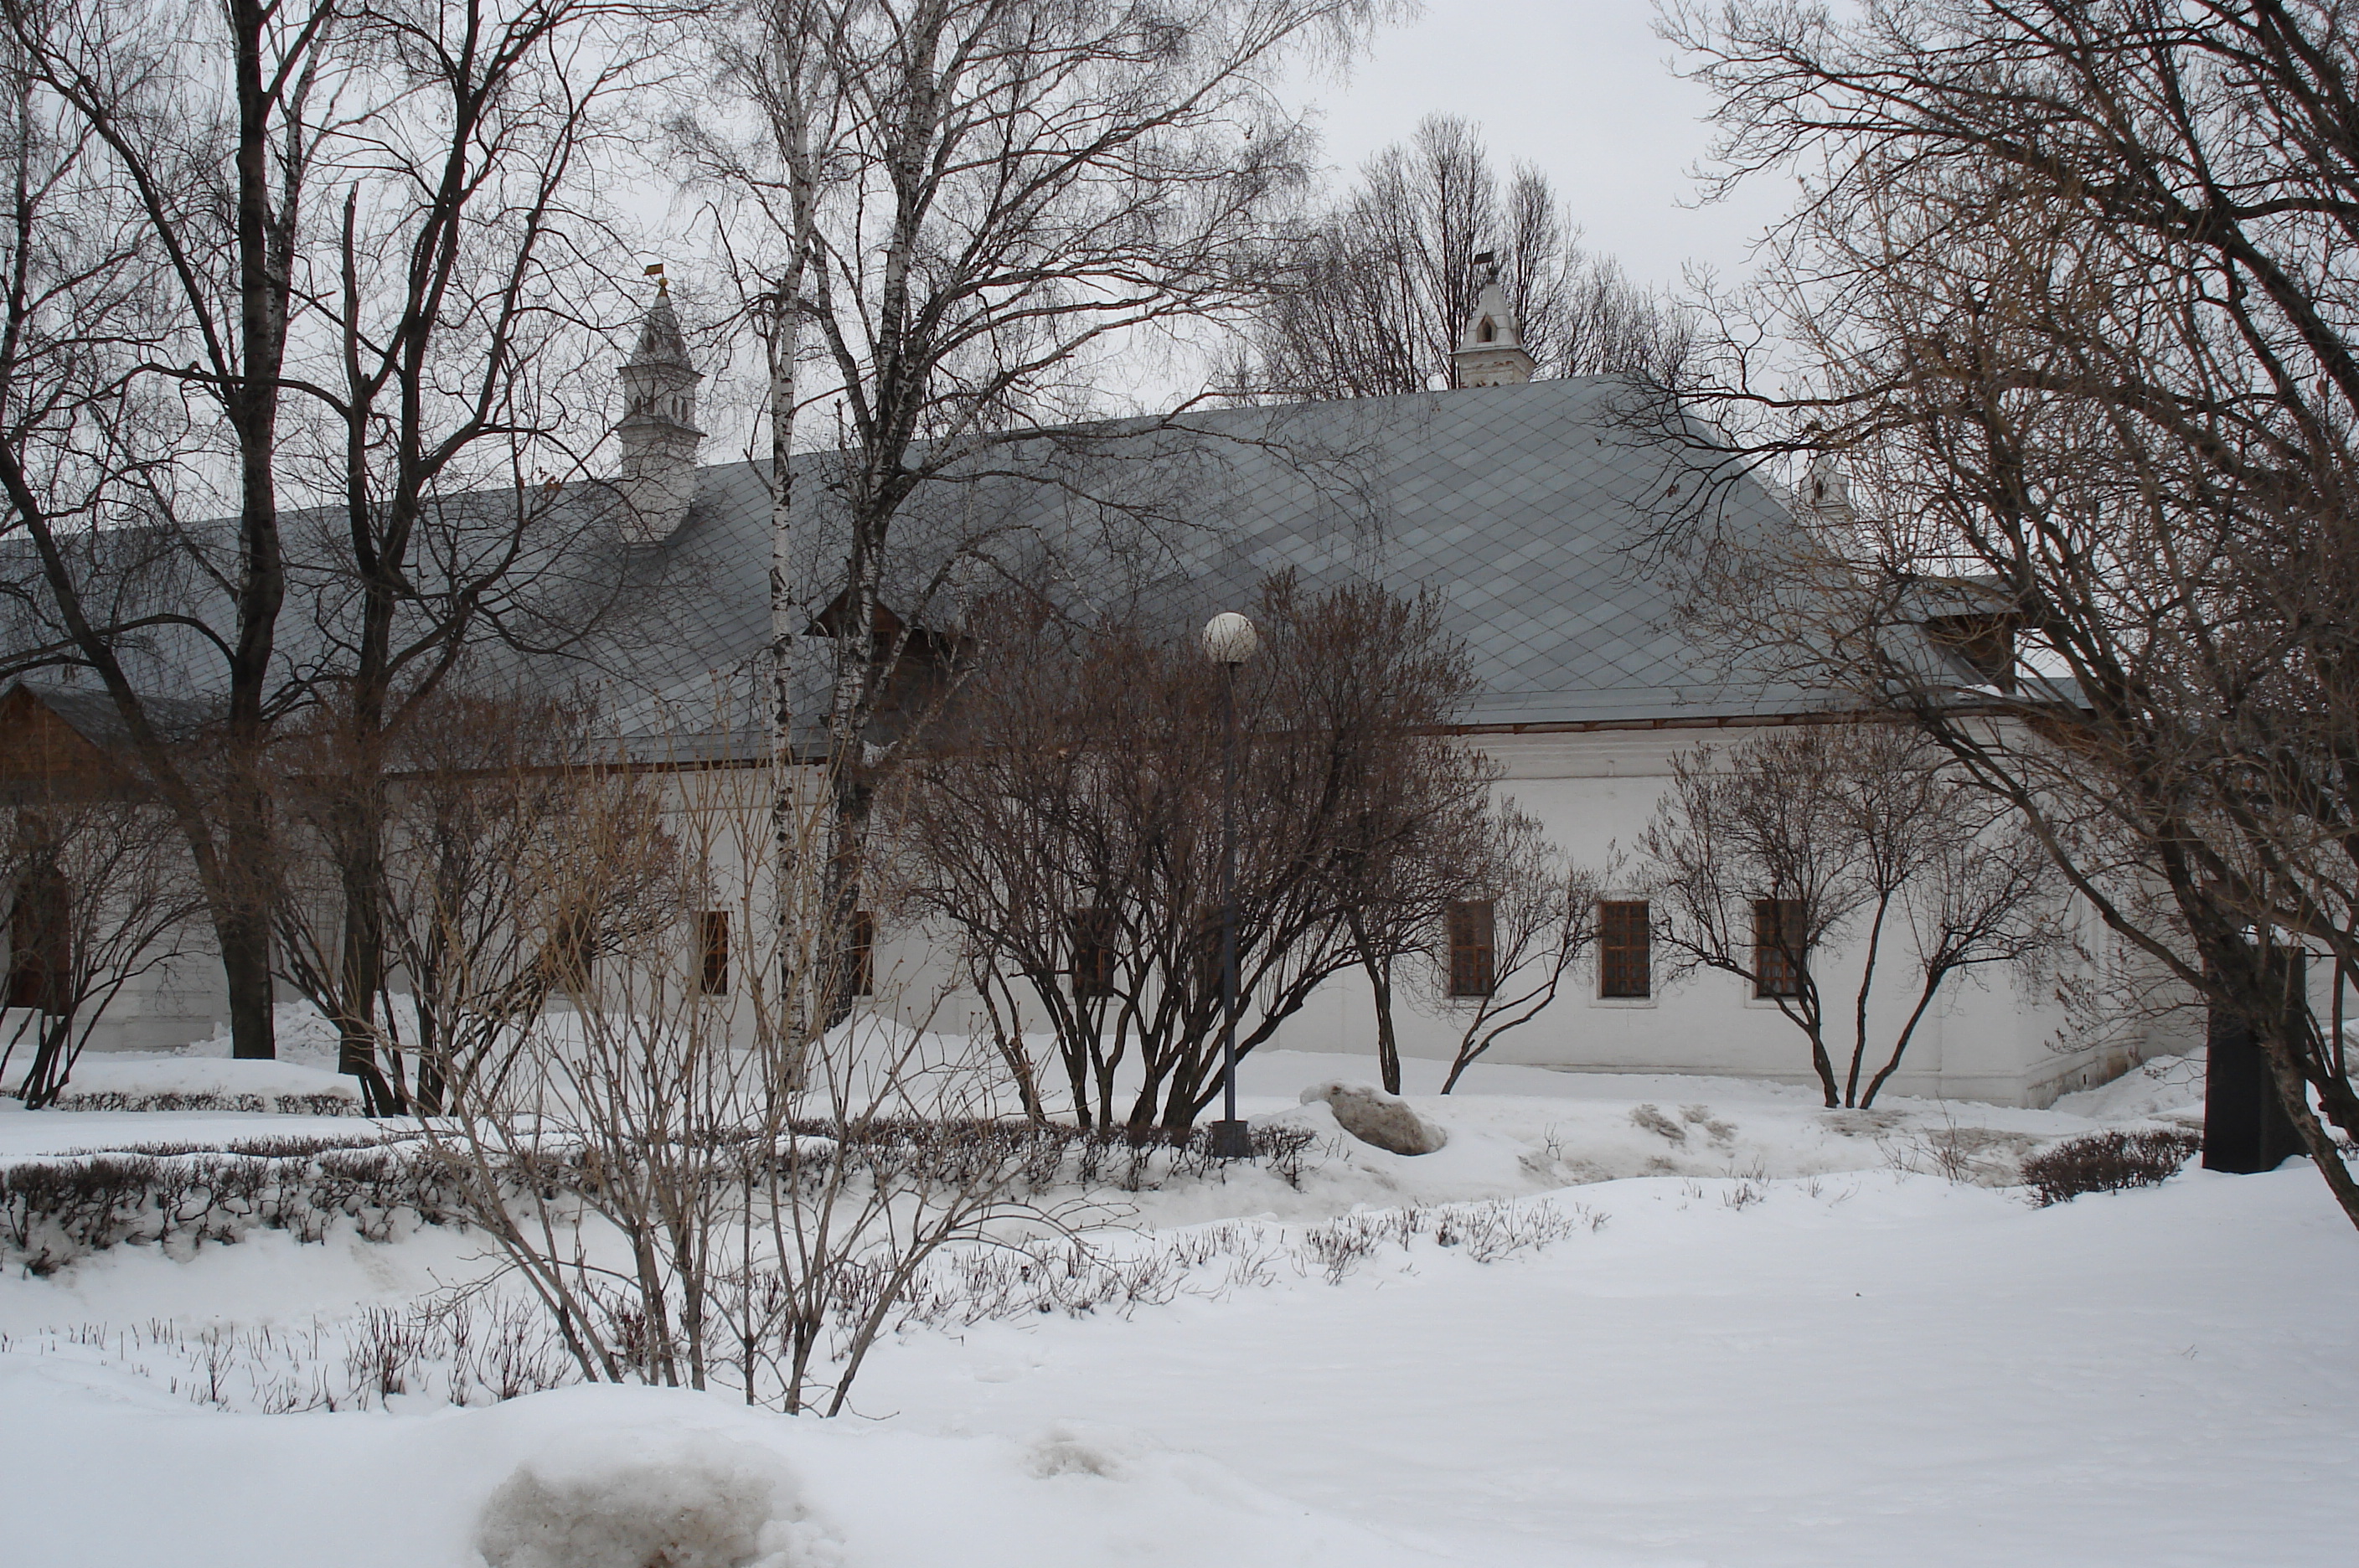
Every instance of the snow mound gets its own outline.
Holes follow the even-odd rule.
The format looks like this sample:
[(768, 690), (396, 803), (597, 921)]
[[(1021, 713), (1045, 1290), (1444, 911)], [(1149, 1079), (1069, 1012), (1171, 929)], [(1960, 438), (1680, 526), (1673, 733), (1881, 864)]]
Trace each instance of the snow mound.
[(1326, 1103), (1343, 1129), (1361, 1141), (1402, 1156), (1422, 1156), (1440, 1150), (1448, 1143), (1448, 1132), (1424, 1119), (1400, 1098), (1369, 1084), (1336, 1080), (1314, 1084), (1301, 1091), (1299, 1104)]
[(526, 1462), (491, 1495), (484, 1510), (475, 1542), (488, 1568), (827, 1568), (842, 1560), (832, 1541), (809, 1522), (777, 1454), (705, 1432), (643, 1433), (623, 1447), (615, 1432), (564, 1443)]
[(2098, 1121), (2117, 1121), (2201, 1113), (2208, 1053), (2200, 1048), (2184, 1056), (2158, 1057), (2100, 1086), (2060, 1096), (2052, 1109)]
[[(340, 1044), (337, 1028), (309, 1001), (275, 1005), (273, 1011), (274, 1043), (279, 1063), (298, 1063), (332, 1072), (338, 1059)], [(211, 1037), (181, 1047), (178, 1053), (183, 1057), (229, 1059), (233, 1045), (227, 1023), (220, 1023)], [(414, 1037), (414, 1014), (397, 1020)], [(407, 999), (397, 998), (397, 1007)]]
[[(238, 1061), (222, 1057), (195, 1057), (171, 1053), (125, 1053), (85, 1054), (74, 1066), (58, 1110), (215, 1109), (264, 1111), (288, 1108), (315, 1113), (327, 1108), (324, 1101), (360, 1103), (355, 1079), (320, 1068), (289, 1061)], [(12, 1089), (22, 1073), (12, 1068), (9, 1083), (0, 1090)], [(292, 1107), (280, 1107), (279, 1101), (297, 1102)]]

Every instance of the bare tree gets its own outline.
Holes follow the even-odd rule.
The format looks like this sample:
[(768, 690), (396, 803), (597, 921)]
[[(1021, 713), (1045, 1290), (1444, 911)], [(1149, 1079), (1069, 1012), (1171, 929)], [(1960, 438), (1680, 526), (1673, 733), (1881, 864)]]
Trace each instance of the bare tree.
[(1459, 1026), (1459, 1038), (1441, 1092), (1451, 1093), (1466, 1069), (1506, 1034), (1532, 1021), (1556, 999), (1563, 981), (1595, 942), (1598, 878), (1567, 861), (1561, 850), (1545, 838), (1542, 824), (1509, 800), (1499, 809), (1478, 890), (1487, 905), (1490, 929), (1488, 971), (1471, 987), (1456, 985), (1448, 944), (1426, 952), (1429, 1005)]
[[(2038, 848), (1914, 730), (1887, 723), (1835, 723), (1779, 730), (1722, 753), (1708, 746), (1673, 759), (1673, 786), (1641, 839), (1647, 882), (1663, 910), (1660, 933), (1678, 968), (1718, 970), (1738, 979), (1804, 1032), (1827, 1106), (1866, 1105), (1896, 1070), (1933, 1000), (1952, 979), (1991, 964), (2027, 964), (2062, 941), (2054, 909), (2059, 900)], [(1860, 1091), (1871, 1047), (1870, 1007), (1880, 983), (1902, 964), (1916, 994), (1883, 1064)], [(1844, 1009), (1822, 989), (1821, 955), (1833, 942), (1859, 937), (1858, 980)], [(1838, 1075), (1833, 1036), (1849, 1023), (1848, 1067)], [(1892, 951), (1905, 936), (1914, 941), (1906, 957)]]
[(1670, 8), (1667, 24), (1717, 95), (1732, 179), (1805, 158), (1822, 171), (1782, 235), (1781, 292), (1766, 301), (1802, 377), (1779, 385), (1753, 355), (1725, 354), (1721, 408), (1762, 432), (1758, 448), (1843, 452), (1860, 499), (1806, 510), (1779, 550), (1728, 550), (1726, 566), (1795, 590), (1772, 596), (1809, 613), (1733, 628), (1869, 701), (1909, 713), (1975, 782), (2012, 806), (2118, 939), (2194, 996), (2251, 1024), (2304, 1146), (2355, 1225), (2359, 1188), (2310, 1102), (2347, 1138), (2359, 1131), (2359, 1105), (2343, 1054), (2286, 995), (2288, 943), (2354, 959), (2353, 627), (2359, 582), (2348, 524), (2359, 379), (2349, 260), (2359, 200), (2354, 38), (2343, 7), (2321, 0), (1957, 4), (1875, 7), (1848, 21), (1768, 5)]
[[(893, 812), (909, 863), (911, 912), (956, 931), (995, 1012), (1015, 1018), (1019, 990), (1053, 1030), (1078, 1118), (1183, 1134), (1217, 1092), (1221, 977), (1219, 676), (1189, 633), (1166, 638), (1126, 618), (1076, 630), (1041, 615), (1028, 636), (995, 644), (959, 706), (960, 739), (921, 757)], [(1468, 690), (1463, 651), (1442, 629), (1437, 605), (1353, 585), (1310, 596), (1281, 578), (1267, 584), (1256, 612), (1265, 651), (1237, 672), (1240, 812), (1238, 860), (1240, 1053), (1265, 1044), (1323, 982), (1427, 935), (1443, 894), (1466, 894), (1480, 868), (1495, 765), (1440, 734)], [(1115, 1077), (1135, 1050), (1142, 1083), (1125, 1114), (1116, 1110)]]
[[(874, 1020), (806, 1039), (789, 1026), (838, 981), (817, 967), (834, 961), (816, 920), (825, 861), (806, 852), (807, 907), (784, 914), (766, 907), (780, 885), (766, 870), (774, 786), (761, 768), (701, 768), (676, 755), (664, 759), (662, 811), (598, 811), (589, 841), (534, 865), (552, 909), (583, 909), (660, 864), (653, 896), (597, 956), (563, 968), (564, 1010), (538, 1018), (510, 1012), (500, 1073), (477, 1079), (428, 1130), (468, 1180), (474, 1212), (591, 1380), (738, 1388), (748, 1401), (840, 1412), (868, 1352), (939, 1251), (1032, 1211), (1016, 1194), (1035, 1151), (987, 1121), (999, 1083), (995, 1061), (945, 1056), (939, 1038)], [(800, 812), (807, 837), (824, 832), (828, 800), (810, 789)], [(647, 775), (598, 770), (601, 785), (636, 799)]]
[[(592, 705), (541, 695), (499, 698), (445, 689), (418, 702), (367, 778), (382, 793), (380, 812), (364, 827), (375, 837), (381, 920), (392, 960), (367, 1010), (379, 1090), (390, 1111), (435, 1114), (501, 1079), (518, 1040), (555, 1000), (580, 988), (602, 960), (678, 920), (669, 898), (674, 851), (663, 829), (661, 790), (627, 765)], [(270, 870), (280, 966), (307, 996), (336, 995), (348, 936), (346, 835), (356, 830), (349, 768), (332, 755), (348, 737), (331, 714), (282, 738), (275, 748), (282, 863)]]
[[(595, 523), (556, 482), (578, 476), (603, 420), (550, 387), (592, 343), (582, 329), (606, 228), (590, 203), (596, 148), (619, 145), (611, 102), (647, 79), (650, 33), (679, 9), (642, 0), (467, 0), (456, 5), (53, 5), (38, 0), (5, 11), (19, 77), (54, 141), (88, 165), (100, 199), (78, 222), (89, 264), (120, 252), (137, 262), (137, 290), (109, 299), (119, 262), (78, 287), (116, 342), (105, 418), (76, 426), (77, 474), (106, 475), (104, 493), (63, 512), (27, 478), (10, 493), (31, 550), (13, 574), (27, 623), (8, 660), (93, 670), (142, 748), (143, 767), (190, 836), (228, 978), (233, 1034), (241, 1054), (269, 1055), (269, 893), (248, 872), (271, 861), (267, 746), (286, 714), (322, 702), (342, 713), (353, 822), (343, 834), (347, 935), (319, 1000), (344, 1034), (344, 1062), (378, 1103), (368, 1015), (385, 946), (376, 920), (373, 774), (384, 734), (484, 634), (545, 642), (579, 633), (597, 597), (566, 545)], [(202, 773), (156, 724), (155, 701), (194, 691), (219, 705)]]
[(558, 387), (603, 347), (582, 310), (612, 292), (598, 267), (618, 251), (594, 202), (596, 164), (612, 158), (627, 130), (617, 102), (646, 84), (647, 61), (677, 8), (631, 0), (467, 0), (452, 5), (370, 7), (343, 23), (342, 46), (378, 61), (402, 86), (373, 109), (364, 138), (339, 139), (329, 151), (345, 194), (332, 245), (336, 286), (315, 300), (319, 356), (334, 366), (307, 387), (327, 416), (318, 459), (332, 505), (305, 520), (291, 575), (323, 643), (310, 677), (337, 732), (333, 746), (307, 747), (315, 818), (332, 777), (341, 790), (333, 844), (343, 925), (332, 965), (305, 969), (305, 991), (340, 1028), (342, 1071), (360, 1077), (372, 1107), (392, 1108), (373, 1048), (386, 947), (383, 920), (384, 757), (410, 710), (430, 698), (477, 643), (498, 637), (545, 652), (571, 645), (599, 625), (618, 585), (606, 550), (619, 504), (578, 481), (599, 433)]
[(1473, 124), (1456, 116), (1429, 115), (1408, 143), (1386, 147), (1364, 165), (1359, 182), (1315, 216), (1257, 319), (1245, 383), (1258, 393), (1302, 398), (1383, 396), (1454, 386), (1452, 351), (1485, 282), (1477, 254), (1495, 254), (1506, 301), (1543, 376), (1630, 375), (1666, 386), (1679, 380), (1688, 351), (1688, 330), (1670, 303), (1632, 284), (1613, 259), (1583, 250), (1569, 212), (1541, 172), (1519, 164), (1503, 189)]
[[(54, 515), (11, 451), (0, 476), (35, 556), (23, 600), (38, 605), (40, 634), (9, 654), (18, 665), (71, 662), (95, 671), (139, 749), (143, 769), (188, 838), (224, 967), (236, 1054), (272, 1055), (268, 917), (257, 888), (236, 870), (266, 857), (268, 813), (250, 763), (262, 747), (282, 674), (273, 658), (287, 587), (277, 467), (296, 255), (317, 151), (328, 121), (344, 112), (337, 90), (344, 67), (325, 52), (338, 8), (329, 0), (293, 5), (28, 3), (0, 7), (17, 81), (121, 195), (122, 234), (148, 264), (145, 355), (125, 367), (210, 408), (218, 423), (192, 422), (170, 462), (125, 470), (102, 453), (92, 460), (135, 487), (122, 501), (170, 518), (184, 500), (235, 518), (224, 528), (172, 526), (165, 550), (133, 536), (78, 553), (66, 537), (75, 519)], [(222, 738), (208, 753), (221, 766), (201, 779), (150, 709), (157, 687), (139, 659), (139, 633), (176, 642), (213, 666), (197, 683), (220, 694)], [(125, 580), (158, 555), (182, 561), (223, 604), (217, 617), (157, 590), (126, 593)], [(220, 489), (201, 483), (213, 471), (227, 475)]]
[[(1267, 86), (1280, 64), (1311, 49), (1346, 49), (1387, 6), (1380, 0), (1184, 0), (1158, 6), (1038, 5), (1028, 0), (929, 0), (910, 8), (873, 0), (774, 0), (751, 7), (723, 52), (729, 78), (760, 118), (755, 136), (698, 136), (702, 160), (763, 224), (730, 236), (765, 327), (772, 379), (774, 739), (783, 759), (792, 735), (792, 642), (823, 607), (834, 655), (825, 703), (826, 759), (834, 805), (834, 931), (848, 942), (860, 896), (848, 873), (864, 840), (876, 782), (910, 737), (876, 729), (897, 672), (938, 612), (932, 602), (971, 539), (950, 539), (892, 606), (883, 604), (889, 544), (906, 508), (952, 476), (988, 477), (991, 454), (1091, 409), (1090, 363), (1190, 321), (1234, 313), (1257, 296), (1288, 201), (1303, 180), (1306, 141)], [(830, 473), (818, 579), (798, 583), (788, 458), (801, 409), (827, 407), (841, 460)]]
[(27, 1033), (31, 1050), (17, 1093), (28, 1109), (55, 1102), (107, 1007), (136, 980), (171, 970), (189, 948), (190, 922), (201, 913), (202, 901), (188, 871), (186, 847), (168, 816), (134, 790), (91, 793), (77, 799), (48, 798), (0, 807), (0, 888), (8, 899), (8, 1007), (27, 1009), (0, 1047), (0, 1072)]

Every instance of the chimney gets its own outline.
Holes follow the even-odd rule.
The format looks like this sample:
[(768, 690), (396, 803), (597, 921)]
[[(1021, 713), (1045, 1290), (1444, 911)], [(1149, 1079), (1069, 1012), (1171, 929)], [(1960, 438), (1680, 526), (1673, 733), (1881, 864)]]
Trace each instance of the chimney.
[(1474, 256), (1474, 265), (1484, 269), (1484, 282), (1473, 312), (1464, 325), (1451, 356), (1454, 386), (1467, 387), (1519, 384), (1530, 381), (1537, 363), (1522, 344), (1519, 328), (1501, 289), (1494, 253), (1484, 252)]
[(659, 265), (647, 269), (658, 278), (658, 292), (644, 321), (635, 351), (618, 370), (625, 393), (625, 413), (615, 428), (622, 450), (616, 485), (624, 504), (619, 533), (625, 544), (650, 545), (662, 542), (679, 527), (695, 495), (696, 456), (703, 432), (695, 426), (695, 389), (702, 376), (693, 369)]

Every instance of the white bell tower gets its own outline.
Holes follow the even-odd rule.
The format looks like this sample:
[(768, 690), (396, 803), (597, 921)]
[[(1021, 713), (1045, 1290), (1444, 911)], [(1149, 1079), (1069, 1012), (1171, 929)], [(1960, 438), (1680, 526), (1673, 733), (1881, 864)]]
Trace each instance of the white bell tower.
[(684, 338), (658, 267), (649, 268), (659, 279), (658, 295), (645, 317), (635, 351), (617, 371), (625, 391), (625, 410), (616, 427), (621, 451), (617, 485), (624, 505), (619, 531), (625, 543), (645, 545), (661, 542), (679, 528), (694, 498), (697, 452), (704, 433), (695, 426), (696, 387), (702, 378), (689, 360)]
[(1537, 363), (1522, 344), (1519, 328), (1501, 289), (1494, 254), (1486, 251), (1474, 256), (1474, 265), (1484, 269), (1485, 279), (1472, 314), (1464, 324), (1451, 356), (1453, 384), (1459, 388), (1518, 384), (1530, 381)]

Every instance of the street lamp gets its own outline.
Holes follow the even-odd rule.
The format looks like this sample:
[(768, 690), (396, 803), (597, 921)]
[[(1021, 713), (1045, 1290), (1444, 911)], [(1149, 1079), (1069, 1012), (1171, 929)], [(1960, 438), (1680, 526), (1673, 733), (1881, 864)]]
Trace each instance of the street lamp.
[(1247, 1125), (1238, 1116), (1235, 1039), (1238, 1007), (1238, 970), (1235, 881), (1235, 777), (1236, 722), (1234, 683), (1237, 667), (1256, 653), (1260, 638), (1249, 618), (1233, 612), (1217, 615), (1204, 627), (1201, 640), (1206, 656), (1223, 667), (1223, 724), (1222, 856), (1221, 860), (1223, 1118), (1212, 1125), (1212, 1154), (1223, 1159), (1246, 1157), (1251, 1151)]

